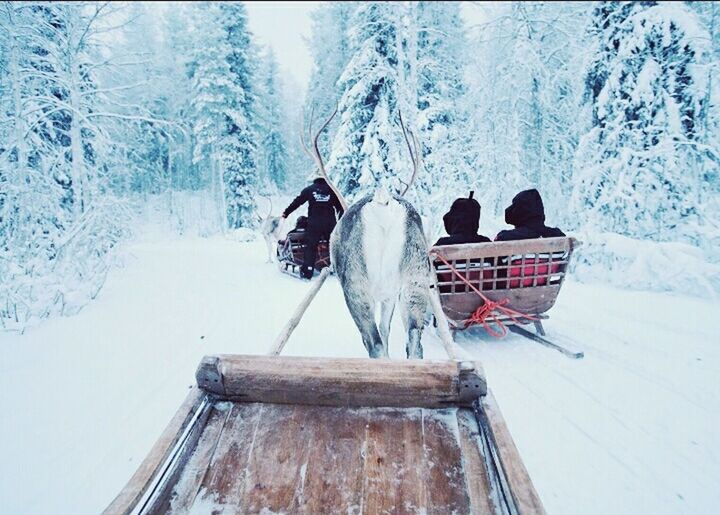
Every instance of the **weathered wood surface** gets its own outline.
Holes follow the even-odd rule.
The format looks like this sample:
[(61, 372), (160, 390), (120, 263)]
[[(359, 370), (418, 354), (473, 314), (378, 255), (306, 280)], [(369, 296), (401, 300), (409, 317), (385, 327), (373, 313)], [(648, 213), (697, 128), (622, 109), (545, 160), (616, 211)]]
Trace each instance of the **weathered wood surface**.
[[(482, 291), (485, 296), (494, 301), (501, 301), (508, 298), (507, 306), (520, 312), (533, 315), (545, 313), (553, 307), (557, 299), (560, 289), (560, 285), (551, 285), (549, 286), (540, 286), (517, 289), (509, 289)], [(465, 320), (479, 307), (483, 304), (484, 300), (473, 291), (465, 293), (449, 293), (440, 295), (443, 308), (448, 318), (455, 321)]]
[(469, 257), (476, 258), (542, 253), (548, 253), (570, 251), (580, 245), (577, 239), (570, 237), (556, 237), (554, 238), (541, 238), (529, 240), (505, 241), (501, 242), (479, 243), (439, 246), (433, 247), (431, 251), (443, 256), (448, 261)]
[(467, 409), (458, 409), (457, 414), (457, 421), (459, 429), (459, 441), (466, 477), (475, 479), (467, 482), (467, 490), (473, 514), (487, 514), (496, 512), (498, 502), (497, 495), (492, 491), (484, 459), (479, 446), (480, 437), (478, 425), (474, 413)]
[(220, 397), (237, 401), (340, 406), (434, 407), (467, 405), (487, 391), (486, 380), (479, 363), (462, 362), (462, 366), (472, 370), (461, 372), (461, 363), (450, 361), (370, 359), (366, 358), (318, 358), (223, 355), (204, 357), (196, 373), (198, 386)]
[(500, 411), (493, 394), (489, 392), (481, 399), (481, 404), (492, 431), (492, 436), (514, 499), (520, 515), (541, 515), (545, 514), (544, 508), (531, 480)]
[(123, 515), (129, 513), (143, 496), (167, 459), (207, 394), (200, 388), (193, 386), (183, 403), (152, 448), (137, 470), (123, 489), (103, 513), (107, 515)]
[(324, 268), (321, 272), (318, 278), (312, 285), (305, 297), (298, 306), (292, 316), (276, 339), (270, 352), (271, 355), (279, 355), (282, 351), (290, 336), (297, 326), (308, 307), (317, 294), (327, 278), (330, 272), (330, 268)]
[(187, 461), (177, 480), (164, 495), (170, 499), (169, 505), (157, 506), (151, 513), (340, 513), (437, 513), (496, 513), (496, 506), (488, 486), (472, 411), (465, 408), (431, 409), (409, 408), (352, 408), (219, 402), (208, 422), (205, 432), (194, 453)]

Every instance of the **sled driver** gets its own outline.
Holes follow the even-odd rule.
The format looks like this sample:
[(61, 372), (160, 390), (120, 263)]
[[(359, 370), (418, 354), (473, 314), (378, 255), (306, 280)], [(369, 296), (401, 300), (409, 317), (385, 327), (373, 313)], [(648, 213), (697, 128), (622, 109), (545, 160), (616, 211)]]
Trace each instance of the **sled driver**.
[(316, 174), (312, 174), (313, 181), (311, 185), (303, 189), (299, 195), (295, 198), (281, 215), (284, 220), (293, 212), (305, 203), (308, 202), (308, 220), (305, 232), (305, 247), (303, 263), (301, 274), (303, 278), (310, 279), (313, 275), (317, 252), (317, 247), (320, 240), (328, 240), (337, 220), (344, 213), (338, 199), (324, 179)]

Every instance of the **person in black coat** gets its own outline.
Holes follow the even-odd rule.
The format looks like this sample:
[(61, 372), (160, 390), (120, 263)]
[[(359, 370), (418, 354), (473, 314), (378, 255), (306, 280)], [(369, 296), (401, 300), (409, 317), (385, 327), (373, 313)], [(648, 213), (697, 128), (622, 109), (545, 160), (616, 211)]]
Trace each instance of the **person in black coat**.
[(490, 242), (490, 239), (482, 235), (477, 234), (479, 226), (481, 207), (479, 203), (473, 197), (474, 192), (471, 191), (468, 198), (460, 198), (455, 200), (452, 205), (450, 211), (443, 216), (443, 220), (445, 229), (449, 236), (440, 238), (435, 245), (437, 246), (470, 243), (477, 243)]
[(282, 218), (286, 218), (303, 204), (308, 203), (308, 220), (305, 232), (305, 251), (301, 273), (302, 277), (310, 279), (313, 275), (317, 252), (317, 246), (320, 240), (328, 239), (336, 224), (337, 220), (344, 212), (338, 199), (324, 178), (318, 177), (295, 198), (282, 214)]
[(505, 222), (516, 227), (512, 229), (502, 231), (496, 236), (495, 241), (505, 241), (552, 237), (561, 237), (566, 235), (560, 229), (546, 226), (544, 208), (540, 194), (535, 188), (518, 193), (513, 199), (510, 206), (505, 209)]

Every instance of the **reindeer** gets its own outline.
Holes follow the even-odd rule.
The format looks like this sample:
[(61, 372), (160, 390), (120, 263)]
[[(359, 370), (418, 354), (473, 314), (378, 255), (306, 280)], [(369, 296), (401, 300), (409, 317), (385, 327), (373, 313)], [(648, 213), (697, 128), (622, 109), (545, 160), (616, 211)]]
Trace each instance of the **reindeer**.
[[(326, 180), (342, 204), (344, 212), (330, 238), (330, 250), (333, 266), (341, 284), (348, 309), (361, 334), (363, 342), (371, 358), (388, 357), (388, 340), (392, 318), (398, 303), (407, 335), (406, 348), (407, 358), (423, 358), (421, 339), (428, 300), (433, 300), (431, 289), (435, 284), (428, 255), (428, 248), (419, 214), (411, 204), (403, 197), (416, 178), (420, 165), (420, 153), (418, 141), (412, 132), (406, 129), (400, 114), (400, 122), (413, 167), (411, 179), (400, 194), (391, 194), (384, 188), (378, 188), (374, 194), (367, 195), (348, 208), (345, 199), (328, 177), (318, 147), (318, 138), (337, 113), (337, 107), (313, 138), (312, 131), (312, 113), (308, 131), (313, 145), (308, 149), (301, 135), (302, 145), (314, 160), (320, 173)], [(439, 303), (439, 298), (432, 304), (435, 311)]]
[(271, 263), (276, 253), (276, 249), (281, 232), (283, 219), (281, 217), (272, 215), (272, 198), (268, 196), (269, 206), (268, 215), (264, 218), (257, 217), (260, 224), (260, 231), (266, 243), (267, 251), (267, 263)]

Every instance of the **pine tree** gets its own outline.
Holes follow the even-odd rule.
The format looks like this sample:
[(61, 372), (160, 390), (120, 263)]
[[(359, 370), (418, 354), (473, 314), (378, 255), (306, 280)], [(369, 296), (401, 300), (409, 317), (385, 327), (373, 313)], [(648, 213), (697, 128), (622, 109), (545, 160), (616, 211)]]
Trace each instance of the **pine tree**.
[[(416, 206), (429, 218), (447, 208), (455, 197), (466, 194), (468, 189), (474, 189), (470, 180), (471, 168), (476, 161), (470, 129), (466, 95), (467, 89), (463, 76), (465, 64), (463, 58), (466, 46), (463, 21), (460, 15), (460, 4), (452, 2), (437, 3), (429, 2), (420, 2), (416, 5), (414, 30), (416, 38), (406, 55), (409, 65), (413, 67), (411, 74), (417, 94), (416, 119), (418, 134), (422, 147), (423, 168), (411, 193), (411, 198), (417, 199)], [(440, 224), (440, 218), (435, 216), (435, 226)]]
[(259, 102), (262, 110), (261, 117), (261, 133), (262, 139), (261, 158), (260, 162), (267, 188), (282, 192), (287, 186), (289, 171), (289, 159), (287, 146), (282, 124), (287, 123), (288, 118), (284, 112), (283, 87), (276, 58), (272, 50), (268, 50), (261, 59), (262, 66), (259, 75), (260, 91)]
[(208, 168), (223, 205), (223, 224), (230, 228), (254, 226), (255, 197), (257, 181), (256, 158), (256, 133), (254, 129), (254, 114), (255, 100), (252, 88), (253, 71), (248, 54), (250, 50), (245, 8), (242, 4), (198, 4), (197, 9), (201, 19), (205, 22), (202, 26), (204, 44), (196, 48), (196, 68), (194, 72), (194, 97), (192, 101), (194, 113), (194, 131), (197, 141), (194, 159), (196, 163), (204, 162)]
[(705, 42), (709, 39), (695, 14), (685, 5), (648, 2), (613, 2), (598, 5), (594, 13), (593, 32), (598, 51), (587, 72), (587, 99), (592, 111), (593, 126), (583, 137), (576, 161), (577, 182), (573, 197), (573, 207), (589, 227), (653, 240), (682, 239), (697, 242), (697, 236), (691, 228), (701, 221), (701, 171), (706, 158), (699, 148), (699, 116), (705, 108), (706, 67), (697, 66), (707, 60)]
[(588, 10), (587, 3), (513, 2), (494, 6), (486, 25), (482, 26), (470, 77), (476, 139), (474, 146), (479, 152), (476, 168), (481, 200), (491, 211), (499, 214), (518, 190), (537, 187), (543, 195), (549, 216), (554, 219), (568, 216), (566, 199), (572, 187), (572, 164), (577, 144), (578, 105), (583, 86), (579, 67), (584, 55), (583, 29)]
[[(330, 116), (337, 105), (342, 93), (338, 81), (349, 61), (351, 51), (347, 34), (351, 16), (357, 7), (357, 2), (334, 2), (321, 5), (313, 14), (310, 46), (313, 51), (314, 64), (305, 101), (303, 126), (307, 126), (311, 112), (315, 116), (315, 120), (323, 120)], [(337, 117), (319, 137), (319, 147), (324, 156), (328, 155), (338, 124)], [(314, 165), (305, 155), (304, 166), (309, 168)]]
[(328, 163), (329, 172), (341, 190), (352, 198), (381, 184), (392, 190), (400, 190), (402, 177), (410, 175), (410, 164), (400, 128), (397, 122), (400, 92), (399, 76), (404, 72), (399, 53), (401, 42), (400, 28), (404, 6), (393, 3), (366, 3), (358, 6), (352, 16), (348, 33), (352, 56), (338, 82), (342, 95), (339, 105), (340, 123), (334, 139), (331, 157)]

